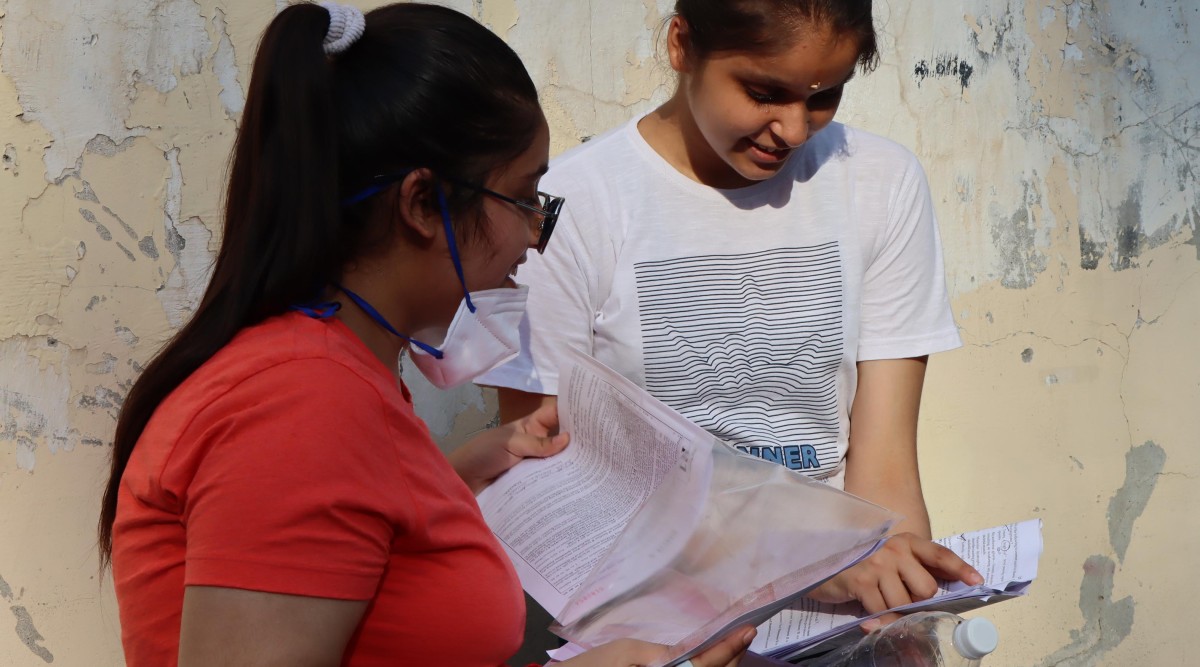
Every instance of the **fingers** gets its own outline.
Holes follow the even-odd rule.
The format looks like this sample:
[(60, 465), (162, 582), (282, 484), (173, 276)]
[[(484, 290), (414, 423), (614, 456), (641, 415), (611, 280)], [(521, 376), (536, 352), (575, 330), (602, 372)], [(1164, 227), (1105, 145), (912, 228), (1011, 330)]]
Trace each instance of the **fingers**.
[(694, 667), (736, 667), (738, 662), (749, 646), (758, 631), (752, 626), (745, 626), (731, 632), (711, 647), (691, 658)]
[(545, 458), (561, 452), (569, 442), (569, 434), (563, 433), (552, 436), (541, 436), (517, 433), (513, 435), (508, 442), (507, 449), (510, 454), (519, 458)]
[(559, 428), (559, 421), (556, 401), (542, 405), (524, 419), (526, 431), (533, 432), (539, 435), (548, 435), (556, 432)]
[(912, 551), (924, 567), (939, 578), (950, 581), (959, 581), (972, 586), (982, 584), (983, 578), (974, 567), (967, 563), (952, 551), (934, 542), (925, 540), (914, 540), (912, 546)]
[(900, 618), (903, 615), (896, 613), (888, 613), (866, 621), (860, 624), (860, 629), (865, 633), (869, 633)]

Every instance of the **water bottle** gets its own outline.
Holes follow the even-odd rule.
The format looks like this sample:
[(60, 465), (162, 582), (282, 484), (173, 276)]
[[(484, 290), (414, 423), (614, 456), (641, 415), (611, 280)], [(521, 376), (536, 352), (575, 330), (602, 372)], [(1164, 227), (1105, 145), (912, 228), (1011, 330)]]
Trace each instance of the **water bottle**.
[(982, 658), (996, 649), (999, 634), (991, 622), (981, 617), (967, 620), (948, 612), (918, 612), (903, 617), (868, 634), (856, 643), (830, 653), (799, 664), (809, 667), (976, 667)]

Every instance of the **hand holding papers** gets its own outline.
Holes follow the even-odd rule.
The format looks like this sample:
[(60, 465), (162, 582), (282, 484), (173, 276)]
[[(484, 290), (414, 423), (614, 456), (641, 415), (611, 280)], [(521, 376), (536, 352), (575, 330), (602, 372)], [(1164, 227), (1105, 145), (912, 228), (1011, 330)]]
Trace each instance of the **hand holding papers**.
[(881, 508), (760, 459), (739, 454), (617, 374), (581, 354), (564, 372), (559, 401), (560, 417), (574, 444), (553, 459), (524, 461), (478, 496), (483, 515), (511, 556), (527, 591), (557, 618), (556, 632), (587, 647), (625, 636), (673, 646), (670, 664), (704, 648), (711, 638), (736, 625), (761, 622), (807, 590), (874, 550), (894, 519)]
[[(969, 586), (960, 582), (942, 582), (937, 593), (930, 599), (889, 610), (903, 613), (934, 610), (957, 613), (1025, 594), (1035, 577), (1042, 546), (1040, 519), (1022, 522), (935, 540), (976, 567), (985, 580), (980, 586)], [(759, 633), (751, 647), (752, 651), (779, 658), (792, 659), (823, 652), (860, 638), (859, 624), (874, 616), (865, 614), (859, 603), (826, 604), (803, 599), (759, 627)]]

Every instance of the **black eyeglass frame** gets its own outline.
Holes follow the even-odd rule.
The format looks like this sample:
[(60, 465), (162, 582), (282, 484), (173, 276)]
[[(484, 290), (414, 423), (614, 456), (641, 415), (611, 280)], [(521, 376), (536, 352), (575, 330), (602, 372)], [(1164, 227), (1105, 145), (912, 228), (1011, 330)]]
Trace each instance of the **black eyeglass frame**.
[[(555, 227), (562, 208), (565, 202), (565, 198), (538, 191), (535, 196), (539, 198), (539, 205), (517, 199), (494, 191), (480, 185), (452, 177), (441, 176), (442, 180), (467, 188), (508, 203), (541, 216), (538, 231), (538, 240), (535, 248), (539, 254), (543, 254)], [(390, 174), (380, 175), (372, 179), (372, 184), (354, 195), (342, 200), (341, 205), (347, 207), (361, 202), (384, 190), (390, 185), (406, 177), (411, 170)]]

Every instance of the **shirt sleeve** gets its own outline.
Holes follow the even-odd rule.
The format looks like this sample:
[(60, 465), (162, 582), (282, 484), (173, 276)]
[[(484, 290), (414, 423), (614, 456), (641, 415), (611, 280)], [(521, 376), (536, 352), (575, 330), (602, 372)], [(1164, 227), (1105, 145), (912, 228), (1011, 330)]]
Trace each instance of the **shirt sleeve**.
[(185, 584), (228, 587), (286, 594), (354, 600), (371, 599), (386, 568), (397, 525), (404, 522), (406, 491), (397, 472), (395, 440), (388, 425), (382, 397), (369, 382), (332, 360), (316, 359), (289, 361), (245, 379), (204, 409), (182, 437), (196, 438), (203, 455), (188, 486), (182, 516), (187, 535)]
[(925, 175), (915, 157), (909, 155), (909, 163), (891, 198), (882, 247), (868, 263), (863, 279), (861, 329), (857, 360), (895, 359), (915, 357), (958, 348), (961, 342), (952, 314), (945, 283), (942, 251), (937, 224)]

